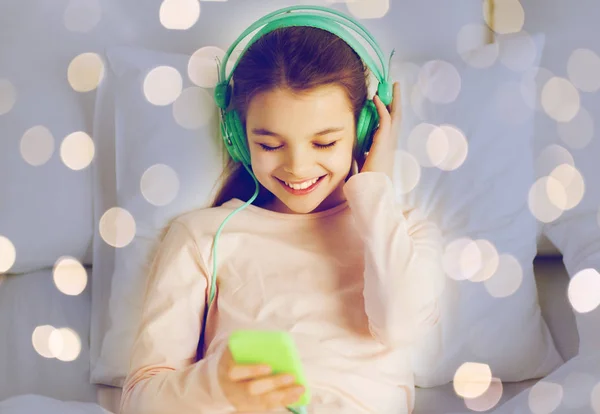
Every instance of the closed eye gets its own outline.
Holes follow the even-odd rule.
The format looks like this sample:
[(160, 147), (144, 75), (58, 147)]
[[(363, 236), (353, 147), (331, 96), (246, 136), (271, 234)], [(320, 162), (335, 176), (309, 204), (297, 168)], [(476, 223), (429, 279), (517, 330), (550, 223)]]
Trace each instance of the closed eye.
[[(334, 141), (328, 144), (314, 144), (317, 148), (322, 149), (333, 147), (335, 145), (337, 141)], [(266, 151), (273, 151), (280, 148), (281, 147), (270, 147), (263, 144), (258, 144)]]

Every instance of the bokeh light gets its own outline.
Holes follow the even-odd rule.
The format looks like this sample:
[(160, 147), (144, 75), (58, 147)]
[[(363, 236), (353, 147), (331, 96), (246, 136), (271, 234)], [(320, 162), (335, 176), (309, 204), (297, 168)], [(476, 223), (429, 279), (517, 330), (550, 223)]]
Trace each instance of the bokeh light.
[(118, 248), (126, 247), (133, 239), (136, 233), (136, 224), (132, 215), (125, 209), (118, 207), (113, 207), (105, 212), (100, 219), (99, 224), (99, 233), (103, 240), (109, 245)]
[(500, 259), (496, 247), (490, 241), (483, 239), (478, 239), (474, 241), (481, 258), (481, 267), (468, 279), (472, 282), (484, 282), (493, 276), (498, 270)]
[(490, 367), (486, 364), (471, 362), (466, 362), (459, 367), (455, 373), (453, 380), (453, 384), (456, 394), (464, 398), (474, 399), (484, 395), (491, 385), (492, 379), (492, 375)]
[(67, 75), (69, 83), (74, 90), (78, 92), (88, 92), (96, 89), (104, 77), (104, 64), (101, 57), (95, 53), (83, 53), (74, 58), (69, 65)]
[(554, 412), (558, 408), (562, 401), (563, 395), (563, 390), (562, 385), (543, 380), (540, 380), (530, 388), (528, 395), (528, 404), (529, 408), (533, 414), (546, 414)]
[[(530, 211), (537, 220), (543, 223), (549, 223), (554, 221), (560, 217), (565, 210), (557, 206), (556, 200), (565, 199), (567, 197), (565, 189), (559, 181), (551, 176), (544, 176), (536, 180), (536, 181), (531, 187), (528, 194), (528, 206)], [(556, 201), (555, 202), (551, 202), (551, 198)]]
[(172, 104), (178, 98), (182, 92), (183, 82), (181, 75), (177, 69), (169, 66), (159, 66), (149, 71), (144, 80), (143, 87), (145, 98), (151, 103), (158, 106), (164, 106)]
[[(516, 33), (522, 30), (525, 22), (525, 12), (519, 0), (485, 0), (482, 2), (483, 8), (483, 16), (486, 24), (498, 34), (503, 34)], [(493, 2), (493, 6), (494, 7), (489, 3)]]
[(0, 273), (6, 273), (11, 269), (15, 262), (16, 258), (16, 250), (14, 245), (11, 240), (4, 236), (0, 235)]
[(380, 18), (385, 16), (389, 10), (390, 0), (346, 0), (346, 5), (349, 11), (355, 16), (361, 19), (375, 19)]
[(82, 349), (82, 345), (80, 337), (73, 329), (67, 328), (56, 328), (51, 325), (43, 325), (35, 328), (32, 335), (32, 344), (35, 351), (41, 356), (48, 359), (55, 358), (64, 362), (70, 362), (76, 360), (79, 356)]
[(95, 147), (92, 138), (86, 133), (82, 131), (77, 131), (70, 134), (61, 142), (60, 153), (61, 159), (66, 166), (75, 171), (84, 169), (90, 165), (95, 155)]
[[(423, 167), (433, 167), (441, 165), (448, 158), (448, 162), (444, 166), (453, 166), (452, 162), (457, 160), (453, 157), (449, 157), (450, 151), (450, 139), (448, 135), (455, 134), (448, 129), (448, 134), (441, 128), (435, 125), (428, 123), (418, 123), (411, 131), (407, 139), (407, 150), (417, 161)], [(452, 137), (455, 140), (459, 142), (460, 138)], [(456, 152), (460, 152), (460, 147)]]
[(542, 106), (547, 115), (558, 122), (569, 122), (575, 117), (580, 108), (580, 96), (578, 91), (568, 79), (555, 76), (548, 80), (542, 89), (541, 100)]
[(440, 126), (439, 130), (445, 135), (448, 149), (444, 157), (441, 162), (437, 164), (437, 167), (445, 171), (451, 171), (456, 170), (462, 166), (468, 155), (468, 143), (464, 133), (457, 126), (445, 124)]
[(49, 359), (54, 358), (54, 354), (50, 348), (50, 339), (52, 334), (55, 330), (54, 326), (48, 325), (43, 325), (35, 328), (32, 335), (32, 344), (36, 352), (41, 356)]
[(23, 159), (32, 166), (40, 166), (46, 163), (53, 155), (55, 145), (53, 135), (46, 126), (38, 125), (27, 129), (20, 140), (20, 152)]
[(199, 19), (201, 9), (199, 0), (163, 0), (159, 10), (159, 20), (163, 27), (172, 30), (186, 30), (194, 26)]
[(483, 265), (483, 259), (482, 254), (476, 242), (468, 237), (461, 237), (451, 241), (445, 246), (442, 263), (445, 272), (452, 280), (460, 281), (469, 279), (475, 275), (480, 271)]
[(475, 412), (485, 412), (490, 410), (496, 406), (501, 399), (503, 392), (503, 385), (500, 379), (492, 377), (490, 385), (486, 391), (480, 396), (473, 398), (465, 398), (464, 402), (466, 407)]
[(432, 60), (427, 62), (421, 67), (418, 78), (419, 87), (423, 96), (435, 103), (442, 104), (448, 104), (454, 102), (460, 93), (462, 84), (460, 75), (457, 69), (451, 63), (441, 60)]
[(434, 166), (439, 166), (448, 156), (450, 148), (449, 138), (446, 134), (440, 127), (436, 127), (433, 131), (431, 131), (424, 143), (425, 143), (425, 150), (427, 154), (428, 158)]
[(567, 69), (568, 77), (575, 87), (584, 92), (588, 92), (592, 93), (600, 90), (600, 57), (592, 50), (579, 48), (573, 51), (570, 56), (567, 63)]
[(0, 78), (0, 115), (3, 115), (9, 112), (14, 106), (16, 102), (17, 96), (17, 91), (15, 87), (8, 79), (4, 79)]
[(584, 180), (582, 175), (576, 168), (569, 164), (561, 164), (554, 169), (549, 175), (555, 180), (549, 180), (549, 183), (558, 182), (563, 187), (555, 192), (551, 191), (551, 187), (547, 189), (549, 200), (557, 207), (563, 210), (570, 210), (577, 206), (583, 198), (585, 190)]
[(577, 312), (582, 314), (591, 312), (600, 306), (600, 273), (595, 269), (591, 268), (587, 268), (577, 272), (569, 281), (568, 290), (568, 299), (573, 309)]
[(415, 189), (419, 182), (421, 177), (421, 168), (415, 157), (411, 154), (402, 150), (397, 150), (395, 164), (397, 166), (394, 170), (394, 184), (399, 195), (406, 194)]
[(80, 354), (82, 345), (78, 334), (74, 330), (67, 328), (60, 328), (52, 331), (48, 340), (48, 347), (53, 357), (64, 362), (70, 362), (76, 360)]
[[(214, 88), (218, 82), (218, 62), (222, 63), (226, 52), (220, 48), (215, 46), (206, 46), (195, 51), (189, 59), (187, 69), (189, 79), (196, 85), (203, 88)], [(225, 77), (230, 73), (236, 60), (235, 49), (227, 62)]]
[(523, 281), (523, 269), (517, 258), (510, 254), (503, 253), (498, 256), (498, 264), (494, 274), (483, 282), (488, 293), (495, 298), (503, 298), (508, 297), (515, 293), (521, 286)]
[(82, 264), (76, 259), (72, 257), (66, 256), (58, 259), (53, 268), (53, 280), (58, 290), (66, 295), (76, 296), (82, 293), (86, 288), (88, 279), (86, 270)]
[(180, 186), (179, 179), (176, 172), (169, 166), (162, 164), (156, 164), (147, 169), (142, 176), (140, 183), (141, 192), (146, 200), (150, 203), (156, 206), (163, 206), (172, 202), (176, 197), (179, 191)]

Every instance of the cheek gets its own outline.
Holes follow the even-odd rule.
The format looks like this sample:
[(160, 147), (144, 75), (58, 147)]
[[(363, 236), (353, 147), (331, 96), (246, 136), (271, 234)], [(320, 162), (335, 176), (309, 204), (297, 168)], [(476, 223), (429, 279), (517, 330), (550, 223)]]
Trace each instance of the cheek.
[(256, 175), (262, 175), (260, 176), (269, 175), (277, 168), (278, 163), (277, 158), (265, 152), (257, 152), (251, 154), (252, 168)]
[(330, 155), (327, 160), (327, 164), (331, 170), (340, 171), (345, 171), (351, 166), (352, 162), (352, 146), (348, 147), (341, 148), (337, 151), (333, 151)]

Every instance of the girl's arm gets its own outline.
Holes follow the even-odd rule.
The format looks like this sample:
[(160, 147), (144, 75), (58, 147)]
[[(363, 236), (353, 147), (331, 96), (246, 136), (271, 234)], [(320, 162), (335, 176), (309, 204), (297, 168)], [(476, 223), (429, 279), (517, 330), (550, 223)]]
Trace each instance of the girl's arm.
[(441, 233), (436, 225), (428, 221), (418, 209), (403, 209), (395, 200), (395, 191), (392, 181), (386, 174), (379, 172), (363, 172), (350, 177), (343, 188), (365, 248), (364, 293), (365, 307), (371, 333), (377, 340), (391, 347), (413, 345), (433, 328), (439, 329), (439, 299), (445, 285), (445, 276), (442, 264), (443, 247)]
[(208, 276), (194, 241), (185, 225), (174, 220), (162, 241), (152, 264), (146, 289), (141, 324), (133, 348), (129, 372), (124, 382), (120, 414), (209, 413), (220, 414), (235, 412), (218, 385), (217, 367), (222, 351), (195, 362), (197, 348), (201, 332), (207, 294)]

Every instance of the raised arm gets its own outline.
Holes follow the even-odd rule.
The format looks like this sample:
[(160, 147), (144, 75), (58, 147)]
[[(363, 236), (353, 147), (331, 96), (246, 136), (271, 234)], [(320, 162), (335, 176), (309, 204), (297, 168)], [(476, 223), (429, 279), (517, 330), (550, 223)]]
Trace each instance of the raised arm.
[(194, 241), (185, 225), (176, 221), (170, 225), (151, 266), (145, 297), (141, 323), (133, 348), (129, 371), (124, 383), (120, 414), (162, 414), (166, 413), (191, 414), (205, 413), (222, 414), (235, 412), (220, 388), (217, 375), (218, 360), (223, 350), (195, 363), (197, 347), (201, 332), (207, 294), (208, 276)]
[(441, 329), (438, 323), (439, 313), (439, 299), (445, 285), (445, 276), (442, 264), (442, 238), (438, 227), (424, 217), (420, 210), (414, 208), (405, 210), (395, 200), (395, 193), (392, 181), (384, 172), (362, 172), (349, 178), (343, 189), (365, 247), (364, 294), (365, 306), (371, 333), (377, 340), (391, 347), (413, 345), (431, 329)]

